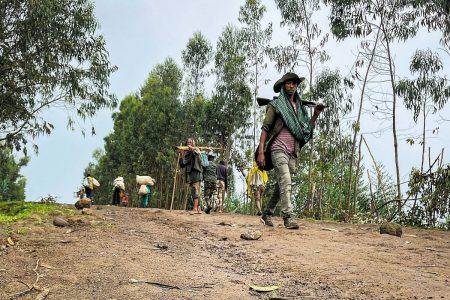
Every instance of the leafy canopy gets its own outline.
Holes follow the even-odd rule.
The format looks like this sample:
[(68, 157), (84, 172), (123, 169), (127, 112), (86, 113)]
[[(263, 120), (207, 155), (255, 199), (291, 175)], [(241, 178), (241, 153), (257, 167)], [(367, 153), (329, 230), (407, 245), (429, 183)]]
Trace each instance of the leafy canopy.
[(94, 7), (90, 0), (46, 0), (38, 1), (0, 0), (0, 108), (0, 141), (5, 141), (7, 146), (14, 147), (18, 150), (27, 144), (27, 136), (36, 137), (42, 134), (50, 134), (53, 128), (52, 124), (45, 120), (42, 114), (45, 109), (56, 107), (66, 111), (68, 118), (68, 127), (73, 128), (75, 118), (85, 119), (93, 116), (100, 108), (112, 108), (116, 106), (117, 101), (114, 95), (108, 93), (108, 77), (117, 69), (109, 63), (103, 36), (94, 34), (99, 25), (94, 15)]

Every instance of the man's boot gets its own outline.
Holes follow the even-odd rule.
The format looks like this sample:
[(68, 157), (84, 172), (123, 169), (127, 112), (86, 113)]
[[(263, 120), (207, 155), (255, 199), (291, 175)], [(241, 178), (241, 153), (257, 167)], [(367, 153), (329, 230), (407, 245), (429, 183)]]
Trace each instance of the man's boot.
[(208, 214), (209, 214), (212, 208), (211, 203), (211, 201), (209, 197), (205, 197), (206, 204), (205, 213)]
[(292, 217), (288, 216), (287, 216), (285, 217), (284, 218), (284, 224), (285, 228), (290, 229), (299, 229), (299, 227), (298, 223), (295, 222)]
[(272, 217), (272, 213), (269, 211), (264, 211), (261, 218), (261, 221), (264, 225), (272, 227), (274, 226), (271, 217)]

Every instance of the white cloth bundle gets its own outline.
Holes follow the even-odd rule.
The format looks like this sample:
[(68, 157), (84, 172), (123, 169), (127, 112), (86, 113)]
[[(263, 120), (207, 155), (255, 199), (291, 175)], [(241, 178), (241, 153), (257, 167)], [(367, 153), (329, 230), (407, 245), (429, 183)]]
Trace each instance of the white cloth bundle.
[(142, 176), (136, 175), (136, 181), (138, 185), (148, 185), (153, 186), (155, 183), (155, 181), (152, 177), (148, 176)]
[(123, 177), (116, 177), (118, 178), (114, 179), (113, 185), (115, 188), (119, 188), (123, 190), (125, 190), (125, 186)]
[(138, 192), (139, 195), (146, 195), (148, 193), (147, 188), (147, 186), (145, 185), (141, 185)]

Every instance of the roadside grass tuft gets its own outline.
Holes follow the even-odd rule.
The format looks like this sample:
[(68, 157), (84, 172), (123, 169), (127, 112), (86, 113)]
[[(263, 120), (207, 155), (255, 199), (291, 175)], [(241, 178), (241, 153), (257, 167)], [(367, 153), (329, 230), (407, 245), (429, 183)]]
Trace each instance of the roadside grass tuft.
[(0, 223), (8, 223), (28, 219), (44, 218), (48, 216), (72, 216), (76, 214), (74, 210), (64, 206), (60, 204), (54, 204), (34, 202), (16, 201), (8, 201), (6, 202), (0, 202)]

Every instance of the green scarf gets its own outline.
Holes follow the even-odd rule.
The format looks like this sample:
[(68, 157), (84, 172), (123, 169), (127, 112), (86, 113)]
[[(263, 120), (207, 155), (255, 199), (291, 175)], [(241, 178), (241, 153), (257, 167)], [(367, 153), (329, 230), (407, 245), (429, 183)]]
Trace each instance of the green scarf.
[(306, 143), (312, 138), (313, 134), (313, 127), (310, 123), (310, 118), (307, 112), (305, 107), (301, 105), (301, 101), (298, 93), (295, 93), (297, 110), (297, 115), (295, 112), (285, 91), (282, 89), (277, 99), (271, 101), (269, 105), (271, 105), (280, 113), (283, 120), (285, 124), (296, 140)]

